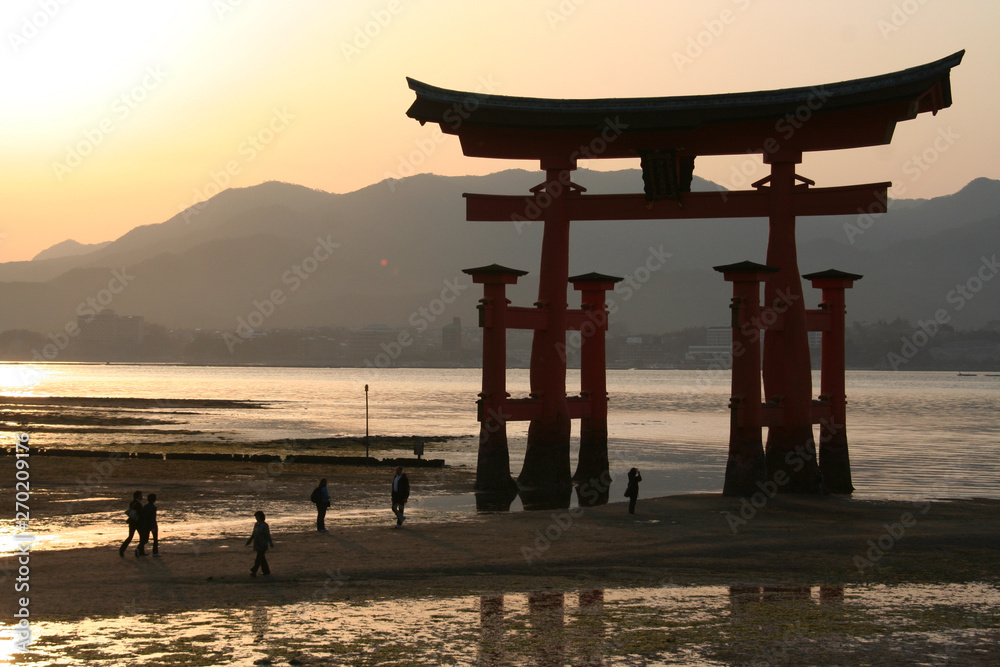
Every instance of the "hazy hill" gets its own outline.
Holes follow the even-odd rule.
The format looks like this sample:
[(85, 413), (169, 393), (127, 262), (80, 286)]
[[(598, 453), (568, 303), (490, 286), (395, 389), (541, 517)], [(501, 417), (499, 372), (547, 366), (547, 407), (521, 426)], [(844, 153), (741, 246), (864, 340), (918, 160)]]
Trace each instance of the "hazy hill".
[[(418, 176), (378, 183), (352, 193), (331, 194), (277, 181), (229, 191), (162, 223), (139, 226), (108, 245), (85, 253), (0, 264), (0, 329), (23, 328), (47, 332), (62, 328), (93, 300), (122, 314), (139, 315), (170, 327), (232, 329), (256, 310), (267, 316), (262, 328), (326, 325), (357, 327), (378, 323), (397, 327), (425, 322), (435, 328), (457, 316), (472, 325), (480, 292), (460, 269), (496, 262), (531, 272), (509, 293), (517, 305), (529, 305), (536, 299), (542, 224), (472, 223), (465, 221), (463, 192), (524, 194), (543, 178), (539, 172), (512, 170), (481, 177)], [(1000, 317), (1000, 278), (959, 309), (947, 301), (948, 292), (975, 275), (984, 254), (991, 256), (1000, 245), (1000, 182), (980, 178), (953, 196), (894, 202), (889, 212), (859, 227), (859, 216), (801, 219), (798, 229), (801, 272), (836, 268), (866, 275), (848, 296), (849, 319), (928, 319), (939, 308), (949, 309), (957, 326), (972, 327)], [(598, 271), (633, 278), (639, 289), (619, 290), (611, 328), (616, 331), (655, 332), (728, 322), (729, 287), (710, 266), (747, 259), (765, 261), (767, 220), (702, 220), (645, 222), (575, 222), (571, 239), (571, 273)], [(596, 172), (581, 170), (573, 178), (592, 193), (642, 191), (639, 171)], [(671, 253), (663, 267), (647, 276), (643, 267), (660, 253)], [(716, 185), (697, 179), (695, 189), (717, 189)], [(123, 273), (125, 289), (112, 271)], [(266, 302), (278, 296), (274, 309)]]
[(106, 242), (93, 244), (82, 244), (72, 239), (58, 243), (48, 248), (37, 254), (31, 261), (35, 261), (82, 255), (91, 252), (98, 250), (110, 244), (110, 242)]

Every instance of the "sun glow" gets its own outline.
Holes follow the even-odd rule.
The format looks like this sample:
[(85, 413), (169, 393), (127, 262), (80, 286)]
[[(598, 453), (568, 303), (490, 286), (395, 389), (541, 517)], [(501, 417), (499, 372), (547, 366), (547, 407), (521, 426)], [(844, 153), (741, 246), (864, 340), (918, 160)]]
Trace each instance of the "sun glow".
[(8, 98), (3, 115), (16, 114), (22, 135), (26, 125), (52, 128), (52, 123), (78, 125), (81, 119), (110, 104), (114, 98), (129, 91), (146, 68), (163, 63), (174, 55), (185, 34), (209, 17), (189, 3), (138, 3), (120, 0), (91, 4), (71, 3), (66, 0), (6, 3), (0, 17), (7, 28), (0, 70), (0, 85)]
[(48, 372), (37, 366), (25, 364), (1, 364), (0, 369), (0, 395), (17, 396), (32, 395), (31, 389), (39, 384)]
[(12, 665), (17, 664), (15, 655), (21, 652), (19, 648), (15, 642), (15, 638), (19, 640), (19, 636), (15, 635), (13, 625), (9, 627), (5, 627), (0, 635), (0, 665)]

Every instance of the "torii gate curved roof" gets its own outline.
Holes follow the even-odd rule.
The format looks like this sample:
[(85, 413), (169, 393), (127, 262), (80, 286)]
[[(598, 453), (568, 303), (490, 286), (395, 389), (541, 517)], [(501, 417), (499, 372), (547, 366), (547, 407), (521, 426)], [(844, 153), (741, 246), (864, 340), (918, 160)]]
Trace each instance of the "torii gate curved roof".
[(671, 149), (688, 156), (775, 152), (779, 149), (800, 152), (842, 149), (889, 144), (896, 124), (928, 111), (934, 113), (951, 105), (950, 70), (961, 62), (964, 50), (934, 62), (889, 74), (814, 86), (742, 93), (648, 98), (561, 99), (500, 96), (443, 89), (406, 78), (417, 97), (406, 114), (422, 123), (438, 123), (443, 132), (459, 136), (466, 156), (515, 159), (563, 158), (601, 138), (601, 151), (591, 151), (587, 158), (632, 158), (645, 151)]

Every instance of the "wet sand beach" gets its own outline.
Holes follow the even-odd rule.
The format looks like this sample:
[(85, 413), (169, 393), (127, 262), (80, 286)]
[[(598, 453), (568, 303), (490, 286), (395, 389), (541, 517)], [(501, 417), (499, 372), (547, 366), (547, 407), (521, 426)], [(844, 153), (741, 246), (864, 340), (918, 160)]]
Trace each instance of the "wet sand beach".
[[(127, 613), (138, 601), (152, 613), (335, 599), (366, 599), (420, 595), (676, 585), (814, 585), (998, 582), (1000, 570), (1000, 500), (931, 501), (859, 501), (844, 497), (756, 496), (753, 504), (715, 494), (639, 499), (637, 514), (630, 517), (621, 501), (594, 508), (529, 512), (470, 513), (461, 521), (436, 521), (432, 512), (413, 511), (403, 529), (395, 531), (388, 505), (389, 469), (303, 464), (269, 470), (262, 464), (156, 460), (124, 461), (97, 485), (81, 486), (94, 460), (63, 457), (32, 460), (32, 524), (86, 526), (87, 517), (121, 514), (133, 487), (159, 494), (162, 558), (118, 557), (117, 546), (127, 531), (122, 520), (100, 545), (50, 549), (41, 544), (31, 552), (31, 612), (38, 619), (71, 619)], [(471, 470), (409, 470), (415, 497), (461, 493), (471, 488)], [(268, 556), (273, 573), (270, 577), (249, 577), (253, 554), (244, 544), (253, 525), (252, 512), (264, 507), (277, 545)], [(313, 529), (308, 494), (318, 477), (328, 476), (334, 498), (325, 535)], [(201, 518), (202, 531), (195, 537), (178, 538), (180, 524)], [(14, 596), (0, 597), (0, 615), (12, 617)], [(5, 587), (11, 583), (13, 559), (1, 558)], [(13, 457), (5, 456), (0, 466), (12, 473)], [(338, 511), (361, 518), (337, 522)], [(13, 517), (13, 501), (6, 501), (4, 513)]]

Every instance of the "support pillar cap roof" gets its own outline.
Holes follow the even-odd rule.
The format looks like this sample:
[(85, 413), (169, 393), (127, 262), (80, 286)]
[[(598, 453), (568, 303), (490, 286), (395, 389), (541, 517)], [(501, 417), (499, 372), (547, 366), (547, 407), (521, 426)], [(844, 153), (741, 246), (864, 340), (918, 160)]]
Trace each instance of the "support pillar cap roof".
[(529, 272), (502, 266), (494, 263), (490, 265), (475, 268), (463, 269), (462, 272), (473, 277), (473, 283), (490, 284), (516, 284), (519, 277), (526, 275)]
[(746, 272), (778, 272), (778, 268), (745, 260), (744, 261), (732, 264), (716, 266), (712, 268), (717, 271), (725, 273)]
[(596, 272), (590, 272), (585, 274), (569, 277), (568, 281), (572, 283), (581, 282), (619, 282), (623, 280), (623, 277), (616, 277)]
[(489, 265), (475, 268), (463, 269), (462, 272), (471, 275), (479, 275), (494, 274), (522, 276), (529, 272), (506, 267), (495, 263)]
[(807, 280), (834, 279), (855, 280), (859, 280), (863, 278), (863, 275), (844, 272), (836, 269), (828, 269), (828, 270), (807, 274), (803, 274), (802, 277)]

